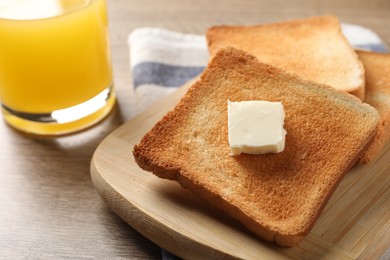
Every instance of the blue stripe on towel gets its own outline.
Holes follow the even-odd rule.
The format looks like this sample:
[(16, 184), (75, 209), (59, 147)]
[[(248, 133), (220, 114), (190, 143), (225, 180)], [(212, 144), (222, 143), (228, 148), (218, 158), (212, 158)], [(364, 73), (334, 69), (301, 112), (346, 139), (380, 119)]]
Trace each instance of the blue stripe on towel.
[(353, 45), (355, 48), (369, 50), (375, 52), (380, 52), (384, 53), (388, 52), (388, 51), (385, 45), (381, 43), (370, 43), (366, 44), (355, 44)]
[(151, 84), (170, 87), (178, 87), (182, 85), (188, 81), (201, 73), (204, 69), (204, 67), (179, 66), (163, 64), (154, 62), (145, 62), (135, 65), (133, 68), (133, 83), (135, 88), (141, 85), (147, 84)]

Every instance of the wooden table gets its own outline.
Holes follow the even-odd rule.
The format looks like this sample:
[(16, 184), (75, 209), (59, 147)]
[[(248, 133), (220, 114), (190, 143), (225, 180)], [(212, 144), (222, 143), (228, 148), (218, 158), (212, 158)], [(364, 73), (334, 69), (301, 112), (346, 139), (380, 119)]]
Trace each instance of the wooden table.
[(226, 23), (233, 24), (251, 24), (324, 14), (333, 14), (339, 16), (342, 22), (357, 24), (370, 28), (379, 34), (390, 47), (390, 0), (380, 0), (315, 1), (307, 0), (288, 1), (280, 0), (228, 0), (222, 1), (200, 0), (196, 1), (182, 0), (108, 0), (111, 34), (111, 44), (118, 104), (114, 112), (99, 125), (77, 134), (56, 138), (40, 138), (28, 136), (15, 131), (0, 121), (0, 256), (10, 259), (21, 258), (72, 258), (91, 257), (106, 258), (157, 259), (161, 258), (160, 248), (136, 232), (112, 212), (103, 202), (92, 186), (89, 169), (91, 157), (101, 140), (116, 128), (133, 117), (136, 113), (130, 109), (131, 97), (131, 80), (127, 42), (127, 36), (134, 28), (148, 26), (157, 26), (185, 32), (202, 34), (209, 26)]

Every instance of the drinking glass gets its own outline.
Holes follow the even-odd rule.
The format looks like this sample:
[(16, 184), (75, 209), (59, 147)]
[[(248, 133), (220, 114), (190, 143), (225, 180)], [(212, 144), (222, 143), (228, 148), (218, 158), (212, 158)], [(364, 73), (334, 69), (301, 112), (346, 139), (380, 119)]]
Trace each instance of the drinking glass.
[(8, 124), (22, 131), (34, 134), (49, 135), (57, 135), (73, 132), (90, 126), (101, 120), (110, 112), (115, 102), (110, 54), (108, 26), (106, 4), (106, 0), (2, 0), (0, 4), (0, 96), (2, 112), (5, 120)]

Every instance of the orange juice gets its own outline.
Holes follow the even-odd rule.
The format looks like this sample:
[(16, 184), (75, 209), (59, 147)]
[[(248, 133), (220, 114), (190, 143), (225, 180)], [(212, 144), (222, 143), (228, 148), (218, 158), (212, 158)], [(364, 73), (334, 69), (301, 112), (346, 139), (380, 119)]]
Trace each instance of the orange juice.
[[(113, 102), (111, 65), (110, 60), (106, 6), (105, 0), (6, 0), (0, 6), (0, 97), (5, 117), (8, 122), (15, 126), (15, 119), (19, 129), (28, 132), (37, 132), (34, 127), (29, 131), (28, 124), (40, 124), (41, 131), (51, 134), (69, 131), (87, 126), (106, 114), (110, 110), (101, 101), (95, 110), (88, 108), (84, 111), (69, 110), (68, 119), (50, 119), (55, 111), (64, 111), (95, 98), (105, 91), (105, 103), (110, 103), (111, 109)], [(94, 116), (92, 122), (85, 117), (104, 108), (104, 112)], [(42, 123), (38, 118), (43, 115), (51, 120), (44, 119)], [(8, 120), (10, 115), (16, 117)], [(57, 124), (64, 124), (61, 126), (52, 126)], [(71, 125), (76, 121), (76, 125)]]

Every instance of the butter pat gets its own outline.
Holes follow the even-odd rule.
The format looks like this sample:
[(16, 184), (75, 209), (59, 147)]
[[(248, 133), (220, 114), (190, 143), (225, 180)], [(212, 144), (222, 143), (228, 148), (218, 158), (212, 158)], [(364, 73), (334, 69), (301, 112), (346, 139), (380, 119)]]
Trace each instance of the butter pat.
[(228, 137), (231, 150), (231, 155), (238, 155), (242, 153), (253, 154), (276, 153), (280, 152), (284, 150), (286, 132), (283, 127), (285, 115), (283, 105), (279, 102), (257, 101), (252, 101), (232, 102), (228, 101)]

